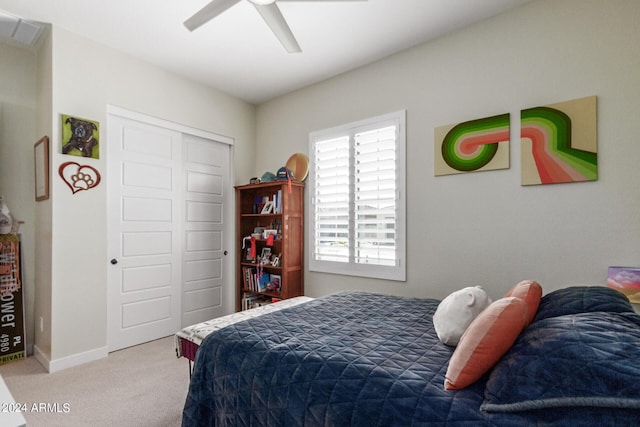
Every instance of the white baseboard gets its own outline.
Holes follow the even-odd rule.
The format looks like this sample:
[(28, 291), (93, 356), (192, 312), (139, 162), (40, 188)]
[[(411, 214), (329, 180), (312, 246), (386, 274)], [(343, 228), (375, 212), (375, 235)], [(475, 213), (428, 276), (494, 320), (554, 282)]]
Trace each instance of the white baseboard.
[(34, 344), (33, 347), (33, 356), (48, 372), (49, 370), (49, 360), (45, 355), (38, 347), (38, 346)]
[(104, 358), (108, 356), (108, 347), (104, 347), (73, 355), (53, 360), (49, 360), (39, 348), (34, 344), (34, 356), (39, 363), (50, 373), (52, 373), (76, 366), (86, 363)]

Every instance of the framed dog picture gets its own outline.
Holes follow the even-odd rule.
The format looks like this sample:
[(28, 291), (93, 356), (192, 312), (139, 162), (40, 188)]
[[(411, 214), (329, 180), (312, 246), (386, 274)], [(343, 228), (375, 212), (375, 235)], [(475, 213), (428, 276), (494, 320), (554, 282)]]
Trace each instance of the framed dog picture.
[(63, 114), (61, 115), (62, 141), (62, 154), (66, 154), (91, 158), (99, 159), (99, 122)]

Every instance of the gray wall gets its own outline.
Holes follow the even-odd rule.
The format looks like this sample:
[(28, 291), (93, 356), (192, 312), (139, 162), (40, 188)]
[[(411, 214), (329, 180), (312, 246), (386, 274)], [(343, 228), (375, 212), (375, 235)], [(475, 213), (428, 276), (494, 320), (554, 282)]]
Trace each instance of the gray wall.
[[(400, 109), (407, 109), (407, 144), (408, 280), (404, 283), (308, 272), (304, 275), (307, 295), (318, 296), (343, 289), (361, 289), (413, 296), (442, 297), (462, 287), (481, 283), (495, 299), (517, 282), (526, 278), (539, 281), (546, 292), (572, 284), (604, 284), (608, 265), (640, 265), (640, 181), (638, 128), (640, 105), (640, 2), (633, 0), (540, 0), (354, 71), (279, 98), (259, 106), (257, 174), (278, 169), (294, 151), (308, 153), (308, 132)], [(598, 97), (599, 180), (595, 182), (521, 187), (519, 110), (594, 95)], [(434, 127), (510, 112), (511, 116), (511, 168), (506, 170), (434, 178)]]
[(25, 321), (27, 350), (31, 353), (34, 340), (34, 323), (33, 319), (34, 307), (34, 207), (35, 201), (34, 188), (33, 145), (42, 135), (38, 134), (34, 125), (36, 121), (36, 55), (34, 51), (0, 43), (0, 108), (0, 193), (9, 207), (15, 219), (25, 223), (18, 229), (22, 235), (23, 266), (22, 277), (23, 296), (25, 303)]

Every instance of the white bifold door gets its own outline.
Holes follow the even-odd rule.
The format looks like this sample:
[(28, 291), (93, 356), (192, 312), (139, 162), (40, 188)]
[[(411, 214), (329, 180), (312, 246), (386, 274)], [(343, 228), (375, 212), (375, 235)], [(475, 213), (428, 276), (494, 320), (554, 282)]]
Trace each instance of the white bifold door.
[(231, 226), (228, 214), (232, 201), (229, 183), (230, 143), (205, 134), (190, 133), (184, 128), (135, 114), (120, 114), (111, 112), (108, 117), (108, 261), (108, 349), (112, 351), (171, 335), (185, 326), (211, 319), (231, 312), (233, 298), (227, 245)]

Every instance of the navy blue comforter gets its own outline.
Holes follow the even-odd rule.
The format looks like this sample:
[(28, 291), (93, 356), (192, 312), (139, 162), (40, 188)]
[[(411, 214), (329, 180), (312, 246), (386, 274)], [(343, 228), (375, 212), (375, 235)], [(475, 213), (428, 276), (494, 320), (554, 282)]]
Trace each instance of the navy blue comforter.
[[(588, 399), (584, 396), (571, 396), (578, 399), (535, 399), (535, 404), (513, 405), (513, 389), (525, 400), (544, 386), (536, 382), (535, 370), (555, 369), (563, 376), (567, 375), (567, 365), (576, 362), (568, 359), (550, 368), (543, 356), (531, 360), (508, 352), (504, 359), (511, 357), (503, 369), (495, 369), (470, 387), (459, 391), (445, 391), (443, 385), (449, 359), (454, 349), (441, 343), (434, 330), (432, 319), (439, 300), (406, 298), (360, 292), (342, 292), (230, 326), (206, 337), (198, 351), (193, 374), (183, 414), (183, 426), (401, 426), (424, 425), (434, 426), (603, 425), (631, 425), (640, 415), (636, 402), (640, 401), (634, 390), (623, 396), (625, 405), (614, 405), (618, 400)], [(564, 324), (568, 334), (580, 334), (595, 324), (598, 349), (602, 348), (602, 331), (613, 321), (616, 325), (616, 336), (604, 348), (622, 339), (633, 342), (623, 348), (628, 353), (619, 364), (625, 366), (623, 384), (634, 378), (640, 385), (640, 323), (636, 314), (595, 312), (590, 320), (579, 322), (580, 331), (574, 331), (575, 320), (542, 320), (534, 322), (523, 333), (512, 349), (526, 347), (521, 340), (528, 333), (536, 339), (534, 347), (544, 346), (544, 330), (535, 332), (537, 325), (544, 329), (551, 322), (554, 329), (553, 347), (562, 346)], [(599, 383), (611, 385), (620, 380), (619, 371), (604, 369), (593, 374), (604, 376), (598, 379)], [(512, 384), (527, 365), (522, 388)], [(543, 381), (557, 381), (553, 372), (547, 372)], [(583, 345), (574, 339), (571, 344), (580, 355), (585, 353), (574, 346)], [(599, 349), (593, 357), (608, 358)], [(592, 381), (589, 373), (583, 381)]]

